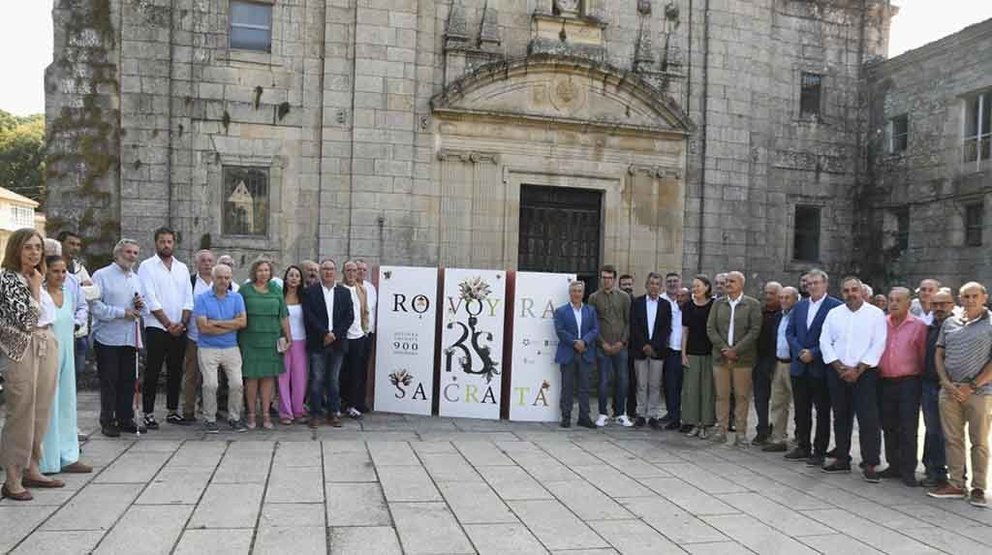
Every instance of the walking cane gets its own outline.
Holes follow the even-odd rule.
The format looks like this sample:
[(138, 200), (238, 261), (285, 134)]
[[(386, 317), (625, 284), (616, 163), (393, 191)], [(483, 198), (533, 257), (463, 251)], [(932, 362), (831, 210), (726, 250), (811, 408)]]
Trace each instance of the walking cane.
[(140, 318), (134, 321), (135, 329), (135, 362), (134, 366), (135, 378), (133, 408), (135, 416), (135, 428), (137, 437), (141, 435), (141, 426), (138, 420), (138, 416), (140, 407), (139, 382), (140, 375), (139, 370), (139, 364), (140, 350), (142, 347)]

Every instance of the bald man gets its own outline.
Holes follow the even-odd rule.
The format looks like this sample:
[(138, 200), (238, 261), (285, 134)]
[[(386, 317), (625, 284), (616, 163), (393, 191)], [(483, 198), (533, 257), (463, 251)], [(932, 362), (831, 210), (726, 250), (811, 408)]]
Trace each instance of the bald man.
[(927, 325), (908, 312), (912, 294), (906, 287), (894, 287), (888, 295), (889, 314), (886, 318), (887, 325), (886, 346), (879, 364), (880, 418), (884, 439), (887, 468), (879, 473), (882, 478), (901, 479), (904, 484), (910, 487), (919, 485), (915, 475), (917, 463), (917, 435), (919, 423), (921, 388), (921, 377), (924, 372), (927, 337)]
[[(985, 494), (989, 457), (989, 430), (992, 419), (992, 319), (986, 306), (989, 299), (987, 288), (978, 282), (968, 282), (959, 289), (959, 299), (963, 310), (961, 314), (948, 317), (943, 324), (937, 342), (935, 364), (941, 385), (940, 402), (940, 416), (946, 441), (945, 445), (950, 482), (927, 493), (933, 498), (961, 498), (967, 496), (972, 506), (987, 507)], [(964, 436), (966, 426), (971, 445), (971, 493), (967, 491), (965, 479), (965, 447)]]
[(771, 394), (772, 377), (778, 363), (776, 356), (776, 344), (778, 323), (781, 318), (781, 304), (779, 298), (783, 285), (775, 281), (768, 281), (763, 288), (763, 300), (762, 323), (757, 345), (757, 356), (752, 372), (752, 378), (755, 406), (757, 417), (756, 435), (752, 443), (756, 445), (763, 445), (768, 441), (771, 431), (769, 420), (769, 405)]

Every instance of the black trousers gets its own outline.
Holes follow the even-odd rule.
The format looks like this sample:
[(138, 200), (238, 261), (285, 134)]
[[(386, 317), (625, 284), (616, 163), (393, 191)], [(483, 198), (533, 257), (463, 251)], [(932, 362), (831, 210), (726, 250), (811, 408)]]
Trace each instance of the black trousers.
[(778, 361), (776, 357), (762, 356), (757, 359), (752, 371), (752, 386), (757, 420), (756, 431), (760, 434), (770, 432), (769, 421), (769, 411), (772, 377), (777, 367)]
[(344, 407), (354, 408), (363, 413), (367, 412), (365, 397), (367, 382), (368, 336), (357, 339), (349, 339), (347, 352), (344, 359), (340, 380), (341, 394)]
[(146, 356), (146, 367), (142, 387), (142, 397), (143, 413), (148, 414), (153, 414), (155, 405), (156, 393), (159, 375), (164, 362), (167, 369), (166, 387), (167, 395), (167, 411), (172, 412), (178, 411), (183, 371), (182, 365), (186, 342), (185, 334), (176, 337), (159, 328), (147, 327), (146, 332), (147, 343)]
[(628, 385), (627, 408), (626, 414), (632, 418), (637, 415), (637, 383), (636, 374), (634, 368), (634, 359), (633, 352), (628, 349), (627, 367), (628, 365)]
[(857, 416), (858, 421), (861, 458), (865, 465), (880, 465), (880, 439), (878, 396), (878, 370), (874, 368), (866, 370), (854, 384), (843, 381), (832, 368), (827, 368), (827, 379), (830, 390), (830, 399), (834, 414), (834, 429), (836, 452), (836, 458), (840, 461), (851, 461), (850, 454), (854, 417)]
[[(824, 456), (829, 443), (831, 426), (831, 404), (828, 386), (825, 378), (819, 378), (813, 377), (807, 372), (804, 376), (791, 376), (794, 407), (795, 434), (799, 448), (809, 452), (815, 456)], [(811, 433), (813, 429), (813, 412), (815, 408), (816, 414), (816, 425), (814, 438), (811, 444)]]
[(122, 424), (134, 421), (133, 401), (135, 391), (136, 375), (136, 362), (137, 352), (135, 348), (127, 346), (109, 346), (96, 342), (94, 350), (96, 355), (97, 369), (100, 386), (100, 401), (101, 405), (100, 418), (101, 425)]
[(884, 437), (885, 457), (889, 466), (899, 471), (901, 476), (907, 478), (914, 477), (917, 464), (918, 434), (920, 407), (922, 388), (921, 379), (917, 376), (880, 380), (879, 399), (881, 425)]

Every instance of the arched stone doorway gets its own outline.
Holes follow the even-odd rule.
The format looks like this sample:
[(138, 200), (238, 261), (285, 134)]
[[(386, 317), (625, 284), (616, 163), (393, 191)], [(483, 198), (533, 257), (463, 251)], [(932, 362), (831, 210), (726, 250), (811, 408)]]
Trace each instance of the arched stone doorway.
[[(440, 185), (439, 261), (442, 265), (564, 271), (557, 256), (576, 258), (576, 253), (566, 248), (549, 248), (545, 266), (529, 252), (524, 252), (525, 268), (521, 268), (521, 225), (534, 225), (527, 203), (527, 188), (558, 188), (598, 193), (601, 197), (596, 264), (611, 263), (641, 280), (649, 270), (681, 270), (684, 205), (684, 169), (686, 137), (692, 125), (674, 101), (633, 74), (585, 59), (548, 55), (534, 56), (487, 65), (456, 81), (432, 99), (432, 127), (439, 164), (435, 166), (434, 182)], [(559, 241), (589, 240), (570, 222), (536, 222), (555, 231)], [(585, 202), (575, 210), (588, 210), (588, 195), (574, 194), (575, 200)], [(562, 199), (560, 214), (569, 214), (568, 193)], [(587, 226), (592, 221), (587, 217), (575, 220)], [(530, 236), (539, 233), (530, 227), (523, 232)], [(568, 270), (587, 273), (586, 267)]]

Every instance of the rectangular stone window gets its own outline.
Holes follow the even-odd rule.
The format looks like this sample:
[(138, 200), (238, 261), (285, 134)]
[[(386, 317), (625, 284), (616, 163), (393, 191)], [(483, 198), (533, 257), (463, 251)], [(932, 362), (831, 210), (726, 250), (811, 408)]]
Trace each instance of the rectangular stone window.
[(982, 240), (984, 208), (983, 203), (972, 203), (965, 206), (965, 226), (965, 246), (982, 246)]
[(902, 114), (889, 119), (889, 134), (890, 140), (889, 153), (899, 153), (908, 149), (908, 114)]
[(238, 0), (231, 0), (229, 13), (230, 29), (230, 47), (234, 49), (270, 52), (272, 40), (272, 5), (268, 4)]
[(900, 253), (904, 253), (909, 249), (910, 229), (910, 211), (908, 206), (904, 206), (893, 210), (896, 220), (896, 228), (895, 241), (897, 249)]
[(263, 236), (267, 235), (269, 210), (269, 172), (267, 168), (226, 166), (223, 169), (223, 203), (222, 231), (223, 235)]
[(817, 262), (820, 257), (820, 228), (821, 210), (818, 206), (796, 205), (795, 209), (794, 228), (793, 259), (799, 261)]
[(800, 108), (800, 117), (810, 119), (819, 119), (821, 112), (822, 85), (823, 75), (814, 73), (804, 72), (801, 75)]
[(985, 91), (965, 98), (965, 110), (963, 156), (963, 162), (979, 162), (990, 159), (990, 141), (992, 141), (992, 91)]

